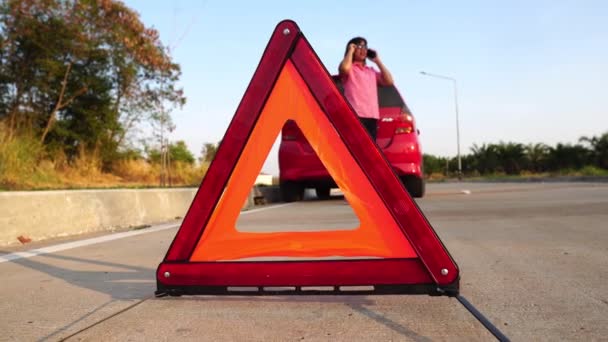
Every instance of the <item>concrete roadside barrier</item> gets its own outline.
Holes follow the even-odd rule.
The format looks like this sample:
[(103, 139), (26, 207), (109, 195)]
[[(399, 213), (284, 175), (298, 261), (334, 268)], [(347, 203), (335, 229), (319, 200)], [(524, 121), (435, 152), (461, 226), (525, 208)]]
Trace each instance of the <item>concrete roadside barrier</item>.
[[(180, 188), (178, 189), (127, 189), (105, 190), (85, 190), (6, 192), (0, 192), (0, 246), (9, 246), (31, 241), (39, 241), (47, 239), (93, 232), (117, 230), (164, 222), (181, 218), (185, 215), (198, 188)], [(244, 211), (254, 206), (254, 191), (251, 191), (243, 207)]]

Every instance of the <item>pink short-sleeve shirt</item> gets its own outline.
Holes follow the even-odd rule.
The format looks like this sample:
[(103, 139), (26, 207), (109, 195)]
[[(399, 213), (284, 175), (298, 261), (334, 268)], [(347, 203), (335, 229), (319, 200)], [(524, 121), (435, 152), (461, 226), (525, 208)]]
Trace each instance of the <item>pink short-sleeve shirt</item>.
[(377, 89), (377, 84), (381, 74), (371, 67), (363, 65), (357, 63), (353, 63), (349, 74), (342, 77), (345, 96), (360, 118), (368, 118), (379, 119), (379, 111)]

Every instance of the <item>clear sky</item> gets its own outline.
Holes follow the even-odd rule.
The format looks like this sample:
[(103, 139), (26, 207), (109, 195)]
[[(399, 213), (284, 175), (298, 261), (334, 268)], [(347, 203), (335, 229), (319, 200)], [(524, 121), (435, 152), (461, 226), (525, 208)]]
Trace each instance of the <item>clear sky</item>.
[[(184, 140), (195, 155), (199, 156), (203, 142), (218, 142), (223, 136), (250, 80), (276, 24), (284, 19), (292, 19), (297, 23), (329, 71), (335, 74), (347, 41), (354, 36), (366, 36), (369, 46), (377, 50), (417, 119), (423, 151), (434, 155), (451, 157), (456, 155), (456, 127), (453, 84), (448, 81), (421, 75), (421, 71), (453, 77), (458, 81), (461, 154), (469, 153), (473, 144), (506, 142), (533, 143), (576, 143), (580, 136), (598, 136), (608, 130), (608, 1), (562, 1), (558, 0), (508, 1), (358, 1), (307, 1), (125, 0), (126, 4), (138, 12), (145, 25), (157, 28), (164, 44), (171, 47), (174, 60), (181, 65), (183, 74), (180, 82), (187, 97), (187, 105), (171, 114), (177, 127), (171, 136), (172, 141)], [(278, 175), (276, 143), (262, 171)]]

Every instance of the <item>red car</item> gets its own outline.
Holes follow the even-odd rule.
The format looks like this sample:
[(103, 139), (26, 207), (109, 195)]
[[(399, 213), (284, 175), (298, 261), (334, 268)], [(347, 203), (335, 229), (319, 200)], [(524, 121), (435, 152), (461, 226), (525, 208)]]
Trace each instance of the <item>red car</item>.
[[(423, 160), (420, 144), (418, 139), (419, 131), (416, 127), (414, 118), (395, 86), (378, 86), (378, 92), (380, 111), (376, 142), (412, 197), (423, 197), (425, 190), (425, 185), (423, 177)], [(330, 189), (338, 187), (294, 121), (289, 120), (282, 129), (281, 141), (279, 149), (280, 192), (284, 201), (290, 202), (302, 199), (305, 188), (314, 188), (319, 199), (325, 199), (330, 198)], [(339, 76), (333, 76), (333, 80), (342, 92), (342, 87)]]

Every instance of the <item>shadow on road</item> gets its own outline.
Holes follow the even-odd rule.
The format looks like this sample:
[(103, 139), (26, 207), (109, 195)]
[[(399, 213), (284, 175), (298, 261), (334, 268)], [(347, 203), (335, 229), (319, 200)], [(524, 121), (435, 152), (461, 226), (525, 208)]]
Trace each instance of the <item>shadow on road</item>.
[[(104, 261), (87, 259), (55, 254), (45, 254), (36, 257), (13, 260), (11, 262), (63, 280), (69, 284), (108, 295), (111, 299), (90, 311), (78, 319), (46, 336), (42, 340), (58, 336), (113, 303), (128, 300), (140, 300), (155, 292), (155, 270), (148, 268)], [(375, 305), (375, 301), (368, 296), (284, 296), (278, 295), (265, 297), (254, 297), (240, 296), (236, 297), (206, 296), (187, 296), (176, 298), (159, 299), (161, 300), (186, 301), (220, 301), (225, 303), (246, 301), (252, 303), (260, 302), (273, 303), (342, 303), (358, 313), (383, 325), (401, 335), (414, 341), (431, 341), (426, 337), (422, 336), (403, 325), (388, 318), (371, 308)], [(45, 257), (50, 262), (41, 262)]]
[[(61, 279), (72, 285), (109, 295), (112, 299), (125, 300), (140, 299), (153, 293), (155, 289), (155, 269), (96, 260), (87, 259), (55, 254), (43, 254), (33, 258), (21, 258), (9, 262), (44, 273), (56, 278)], [(50, 262), (42, 262), (42, 260), (47, 258)]]
[(405, 326), (386, 317), (381, 314), (370, 309), (358, 303), (350, 303), (346, 305), (355, 311), (387, 327), (396, 332), (400, 335), (408, 338), (414, 341), (421, 342), (428, 342), (432, 341), (430, 338), (420, 335), (414, 331), (410, 330)]
[[(75, 286), (105, 294), (110, 296), (110, 300), (94, 308), (79, 318), (44, 337), (40, 341), (48, 340), (66, 332), (80, 323), (114, 303), (127, 301), (140, 300), (151, 295), (155, 289), (155, 270), (148, 268), (123, 264), (104, 261), (87, 259), (55, 254), (43, 254), (33, 258), (25, 258), (13, 260), (9, 262), (46, 274), (55, 278), (63, 280), (67, 283)], [(49, 262), (41, 262), (46, 258)]]
[(382, 314), (370, 308), (376, 305), (373, 297), (364, 295), (360, 296), (352, 295), (340, 295), (336, 296), (328, 295), (319, 296), (315, 295), (307, 296), (290, 296), (278, 295), (274, 296), (270, 295), (268, 296), (228, 296), (224, 297), (220, 296), (196, 296), (168, 297), (155, 300), (166, 301), (190, 301), (199, 302), (220, 301), (223, 303), (235, 302), (262, 303), (342, 303), (356, 312), (380, 324), (413, 341), (420, 342), (428, 342), (433, 341), (429, 338), (421, 335), (402, 324), (394, 321)]

